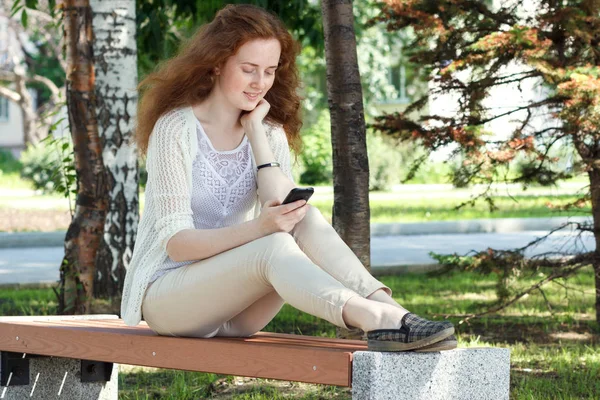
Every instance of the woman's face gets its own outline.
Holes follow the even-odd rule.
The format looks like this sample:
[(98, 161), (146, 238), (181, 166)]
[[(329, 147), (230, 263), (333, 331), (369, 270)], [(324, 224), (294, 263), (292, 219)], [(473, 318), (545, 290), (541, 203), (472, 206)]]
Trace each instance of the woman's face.
[(238, 109), (250, 111), (254, 109), (258, 103), (266, 94), (273, 84), (281, 50), (280, 42), (276, 39), (254, 39), (241, 46), (236, 54), (228, 58), (222, 69), (218, 70), (219, 77), (217, 85), (227, 100)]

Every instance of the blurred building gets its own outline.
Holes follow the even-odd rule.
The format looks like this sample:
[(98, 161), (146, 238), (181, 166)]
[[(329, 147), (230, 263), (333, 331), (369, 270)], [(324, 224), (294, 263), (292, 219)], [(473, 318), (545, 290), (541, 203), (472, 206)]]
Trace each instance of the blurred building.
[[(0, 96), (0, 148), (7, 149), (17, 156), (25, 147), (22, 112), (18, 104), (1, 95)], [(0, 13), (0, 70), (14, 72), (15, 66), (19, 63), (23, 62), (24, 56), (21, 46), (14, 30), (10, 29), (8, 22), (8, 18)], [(37, 108), (37, 91), (31, 89), (27, 89), (33, 99), (34, 108)], [(28, 38), (22, 38), (26, 46), (29, 46), (31, 51), (36, 52), (35, 46), (26, 39)], [(11, 85), (6, 86), (10, 89)]]

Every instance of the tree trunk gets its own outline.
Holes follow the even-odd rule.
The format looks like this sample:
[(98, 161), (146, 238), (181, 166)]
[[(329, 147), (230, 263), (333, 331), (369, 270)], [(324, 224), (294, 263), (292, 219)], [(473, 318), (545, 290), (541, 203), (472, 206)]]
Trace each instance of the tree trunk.
[(592, 168), (588, 173), (590, 181), (590, 186), (592, 206), (592, 212), (594, 229), (595, 243), (596, 245), (593, 266), (595, 277), (596, 303), (595, 301), (596, 317), (596, 321), (600, 324), (600, 171), (594, 168)]
[(97, 131), (92, 44), (93, 40), (91, 11), (87, 0), (66, 0), (63, 4), (63, 18), (68, 68), (67, 73), (67, 101), (70, 129), (74, 146), (74, 155), (77, 178), (77, 194), (74, 214), (65, 239), (65, 255), (60, 269), (59, 304), (59, 314), (89, 314), (93, 288), (96, 254), (103, 230), (107, 207), (105, 173), (102, 161), (102, 149)]
[[(333, 209), (333, 226), (341, 237), (355, 253), (366, 268), (370, 271), (370, 219), (369, 196), (369, 168), (366, 144), (366, 136), (362, 97), (362, 88), (358, 69), (352, 0), (321, 0), (322, 7), (327, 73), (327, 86), (329, 107), (331, 114), (331, 124), (333, 159), (334, 202)], [(348, 337), (356, 337), (361, 330), (355, 330)], [(338, 336), (347, 336), (343, 330), (338, 330)]]
[(132, 255), (139, 217), (137, 155), (137, 149), (133, 136), (133, 126), (137, 103), (137, 59), (135, 13), (135, 0), (90, 0), (93, 18), (94, 41), (95, 89), (97, 103), (98, 129), (103, 148), (103, 160), (106, 170), (108, 198), (108, 210), (96, 265), (96, 274), (94, 286), (94, 298), (113, 298), (113, 307), (119, 302), (126, 270)]
[(26, 72), (23, 65), (16, 65), (14, 69), (16, 77), (15, 81), (16, 91), (20, 96), (18, 104), (22, 111), (23, 133), (23, 139), (24, 147), (31, 143), (31, 144), (35, 144), (40, 140), (37, 140), (36, 129), (37, 116), (34, 110), (33, 99), (26, 86)]

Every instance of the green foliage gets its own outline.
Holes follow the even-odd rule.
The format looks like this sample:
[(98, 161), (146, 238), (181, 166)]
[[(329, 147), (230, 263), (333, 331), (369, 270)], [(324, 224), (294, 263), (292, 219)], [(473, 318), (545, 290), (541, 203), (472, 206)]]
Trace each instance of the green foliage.
[(138, 164), (139, 184), (140, 188), (145, 188), (147, 183), (148, 177), (148, 175), (146, 167), (146, 160), (145, 158), (137, 162), (139, 163)]
[(380, 134), (376, 133), (368, 132), (367, 137), (367, 145), (369, 157), (369, 191), (379, 191), (390, 190), (392, 185), (399, 183), (403, 164), (400, 152), (395, 149), (387, 138)]
[[(304, 148), (299, 157), (302, 162), (302, 171), (300, 175), (300, 181), (304, 184), (308, 185), (331, 184), (333, 179), (332, 153), (330, 115), (328, 110), (322, 110), (316, 123), (303, 131), (302, 136)], [(367, 131), (367, 149), (369, 156), (369, 165), (370, 171), (369, 190), (389, 190), (393, 184), (399, 183), (400, 176), (402, 169), (402, 158), (400, 153), (388, 139), (381, 135)]]
[(176, 52), (184, 39), (190, 37), (199, 26), (212, 20), (217, 11), (229, 3), (248, 3), (260, 6), (278, 15), (284, 22), (290, 31), (304, 44), (314, 47), (318, 51), (322, 51), (323, 45), (322, 31), (319, 5), (307, 0), (284, 1), (278, 0), (225, 1), (221, 0), (207, 1), (187, 0), (181, 1), (166, 0), (153, 2), (141, 1), (136, 2), (137, 38), (137, 46), (139, 53), (138, 73), (141, 79), (155, 68), (160, 62), (173, 56)]
[(396, 51), (400, 36), (394, 32), (390, 33), (381, 26), (366, 26), (369, 19), (375, 17), (377, 10), (372, 0), (354, 2), (353, 7), (355, 18), (355, 31), (357, 38), (357, 59), (360, 72), (363, 93), (365, 114), (372, 115), (377, 113), (375, 103), (384, 100), (397, 97), (398, 93), (389, 80), (389, 66), (391, 55)]
[(17, 160), (9, 150), (4, 149), (0, 149), (0, 175), (18, 172), (20, 171), (22, 167), (21, 163)]
[[(417, 143), (430, 151), (435, 151), (455, 144), (454, 155), (470, 162), (456, 165), (452, 177), (457, 187), (472, 183), (502, 182), (549, 185), (590, 169), (596, 163), (597, 153), (593, 144), (597, 141), (600, 123), (600, 114), (596, 99), (600, 96), (600, 66), (597, 57), (588, 49), (597, 47), (593, 39), (600, 34), (600, 18), (594, 6), (576, 0), (560, 2), (544, 0), (525, 10), (525, 4), (491, 6), (490, 2), (478, 2), (475, 8), (470, 0), (444, 0), (437, 2), (418, 0), (409, 2), (379, 3), (380, 13), (368, 22), (368, 26), (381, 24), (394, 32), (413, 35), (414, 41), (406, 49), (410, 59), (420, 64), (420, 71), (430, 83), (429, 94), (448, 96), (448, 100), (457, 103), (456, 110), (449, 114), (434, 108), (427, 97), (415, 100), (404, 113), (382, 116), (374, 126), (379, 130), (402, 141)], [(514, 103), (497, 107), (487, 102), (493, 90), (508, 86), (516, 91), (523, 87), (544, 88), (535, 96), (514, 96)], [(586, 166), (566, 172), (554, 167), (552, 153), (561, 147), (576, 149)], [(482, 134), (494, 123), (506, 122), (502, 138)], [(555, 118), (542, 120), (541, 115)], [(515, 167), (514, 162), (519, 159), (521, 164)], [(561, 25), (560, 35), (555, 30)]]
[(51, 135), (44, 139), (37, 145), (29, 145), (25, 151), (21, 154), (21, 162), (23, 166), (21, 173), (22, 177), (32, 182), (34, 188), (48, 194), (51, 193), (58, 193), (70, 198), (70, 196), (76, 193), (76, 175), (75, 171), (73, 147), (70, 138), (66, 137), (55, 138)]
[(303, 141), (303, 149), (300, 158), (303, 163), (303, 171), (300, 175), (300, 181), (306, 185), (329, 184), (332, 182), (332, 152), (330, 122), (329, 110), (321, 110), (317, 123), (304, 130), (301, 136)]
[(306, 45), (302, 47), (301, 52), (296, 61), (302, 80), (302, 84), (300, 92), (303, 99), (302, 104), (303, 110), (303, 122), (305, 126), (310, 126), (316, 123), (321, 115), (321, 110), (328, 107), (327, 101), (326, 72), (326, 66), (324, 54), (318, 52), (316, 48)]

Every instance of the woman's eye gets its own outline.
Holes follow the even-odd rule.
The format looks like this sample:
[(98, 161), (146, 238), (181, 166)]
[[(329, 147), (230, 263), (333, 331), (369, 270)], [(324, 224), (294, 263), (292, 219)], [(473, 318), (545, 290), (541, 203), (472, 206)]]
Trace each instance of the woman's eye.
[(243, 70), (243, 72), (248, 73), (252, 73), (255, 71), (251, 70)]

